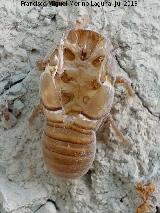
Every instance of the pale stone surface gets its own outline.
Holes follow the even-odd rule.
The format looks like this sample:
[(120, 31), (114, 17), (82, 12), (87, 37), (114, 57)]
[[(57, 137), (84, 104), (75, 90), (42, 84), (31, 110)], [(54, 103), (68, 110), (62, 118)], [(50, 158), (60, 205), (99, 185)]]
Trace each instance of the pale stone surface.
[(18, 95), (19, 97), (23, 96), (26, 92), (26, 91), (21, 83), (19, 83), (15, 85), (10, 88), (8, 92), (10, 95), (16, 95), (14, 96)]
[(24, 104), (19, 100), (15, 100), (13, 106), (13, 113), (15, 116), (19, 116), (22, 112), (22, 111), (24, 108)]
[(18, 73), (17, 71), (17, 74), (11, 77), (11, 83), (14, 84), (23, 80), (26, 76), (26, 74), (22, 73)]
[[(24, 104), (23, 113), (17, 120), (17, 125), (9, 130), (0, 129), (0, 213), (32, 213), (48, 207), (42, 205), (49, 199), (55, 201), (61, 213), (91, 213), (95, 212), (102, 213), (133, 213), (140, 202), (135, 190), (135, 184), (139, 181), (153, 181), (157, 189), (151, 199), (152, 208), (151, 212), (155, 213), (160, 201), (160, 148), (159, 144), (160, 138), (160, 73), (159, 69), (160, 65), (160, 27), (159, 23), (160, 9), (160, 0), (139, 1), (136, 7), (123, 7), (118, 8), (110, 7), (54, 7), (20, 7), (20, 1), (10, 1), (0, 0), (0, 86), (1, 90), (0, 103), (7, 100), (13, 109), (14, 100), (20, 100)], [(28, 126), (28, 119), (34, 106), (39, 102), (38, 91), (39, 74), (36, 72), (35, 65), (36, 60), (44, 56), (49, 50), (57, 45), (65, 31), (70, 28), (72, 22), (77, 18), (88, 13), (92, 19), (88, 27), (110, 37), (114, 44), (118, 44), (120, 48), (116, 55), (117, 63), (117, 70), (130, 78), (136, 93), (132, 103), (128, 105), (125, 100), (126, 92), (120, 87), (116, 87), (115, 107), (116, 111), (115, 120), (119, 128), (133, 145), (132, 150), (122, 143), (111, 133), (109, 137), (107, 125), (97, 135), (97, 151), (95, 160), (92, 168), (87, 175), (75, 181), (63, 182), (49, 174), (43, 164), (40, 141), (42, 133), (43, 118), (40, 116), (38, 126)], [(15, 85), (10, 87), (7, 83), (16, 78)], [(22, 73), (24, 79), (17, 76)], [(1, 85), (5, 85), (5, 90), (3, 89)]]
[(0, 178), (0, 183), (1, 189), (0, 196), (0, 200), (2, 204), (3, 208), (7, 212), (11, 212), (16, 209), (18, 210), (19, 209), (23, 207), (32, 207), (32, 205), (42, 204), (45, 203), (45, 200), (47, 196), (47, 192), (45, 188), (40, 185), (36, 183), (33, 183), (25, 184), (22, 186), (18, 185), (7, 180), (3, 178)]
[(0, 83), (0, 94), (2, 94), (5, 90), (6, 86), (7, 88), (8, 82), (9, 81), (3, 81), (1, 82)]
[(35, 212), (37, 213), (56, 213), (57, 212), (55, 207), (54, 204), (50, 203), (52, 202), (47, 202), (46, 204), (41, 207), (40, 208), (40, 209)]

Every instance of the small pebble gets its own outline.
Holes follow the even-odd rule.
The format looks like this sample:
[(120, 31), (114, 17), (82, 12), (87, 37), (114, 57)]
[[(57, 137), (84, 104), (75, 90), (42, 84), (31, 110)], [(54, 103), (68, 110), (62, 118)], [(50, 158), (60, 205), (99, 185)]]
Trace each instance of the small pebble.
[(1, 117), (2, 125), (5, 129), (9, 129), (13, 127), (17, 124), (17, 120), (15, 116), (10, 112), (9, 111), (7, 107), (2, 105), (1, 105), (0, 109), (2, 114), (2, 119)]
[(51, 19), (47, 18), (45, 18), (44, 21), (44, 25), (48, 25), (46, 26), (50, 25), (51, 21)]
[(24, 107), (24, 104), (19, 100), (15, 100), (13, 106), (13, 113), (16, 117), (20, 115), (21, 114)]

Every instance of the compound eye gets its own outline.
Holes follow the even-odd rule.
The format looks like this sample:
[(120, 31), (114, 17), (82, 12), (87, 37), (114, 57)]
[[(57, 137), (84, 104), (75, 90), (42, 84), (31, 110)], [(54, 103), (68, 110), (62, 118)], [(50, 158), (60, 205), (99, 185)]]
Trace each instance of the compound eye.
[(64, 58), (70, 61), (73, 61), (75, 58), (75, 54), (68, 48), (64, 48)]
[(106, 56), (99, 56), (92, 61), (92, 65), (97, 68), (98, 67), (100, 67), (105, 57)]

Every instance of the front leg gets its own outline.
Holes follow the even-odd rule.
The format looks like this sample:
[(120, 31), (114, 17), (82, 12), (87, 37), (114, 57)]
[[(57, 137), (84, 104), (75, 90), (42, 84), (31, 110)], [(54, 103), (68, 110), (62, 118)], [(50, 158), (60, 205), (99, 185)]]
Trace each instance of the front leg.
[(134, 92), (134, 91), (131, 86), (130, 82), (122, 76), (116, 76), (115, 85), (119, 84), (123, 84), (127, 91), (128, 91), (128, 95), (133, 97), (135, 93)]

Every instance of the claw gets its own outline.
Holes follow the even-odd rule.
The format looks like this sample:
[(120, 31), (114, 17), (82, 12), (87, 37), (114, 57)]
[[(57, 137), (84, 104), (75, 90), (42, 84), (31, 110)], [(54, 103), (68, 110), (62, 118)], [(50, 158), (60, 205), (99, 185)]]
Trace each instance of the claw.
[(136, 94), (135, 93), (131, 86), (131, 85), (128, 80), (121, 76), (116, 76), (116, 79), (115, 84), (123, 84), (128, 92), (128, 95), (132, 97)]

